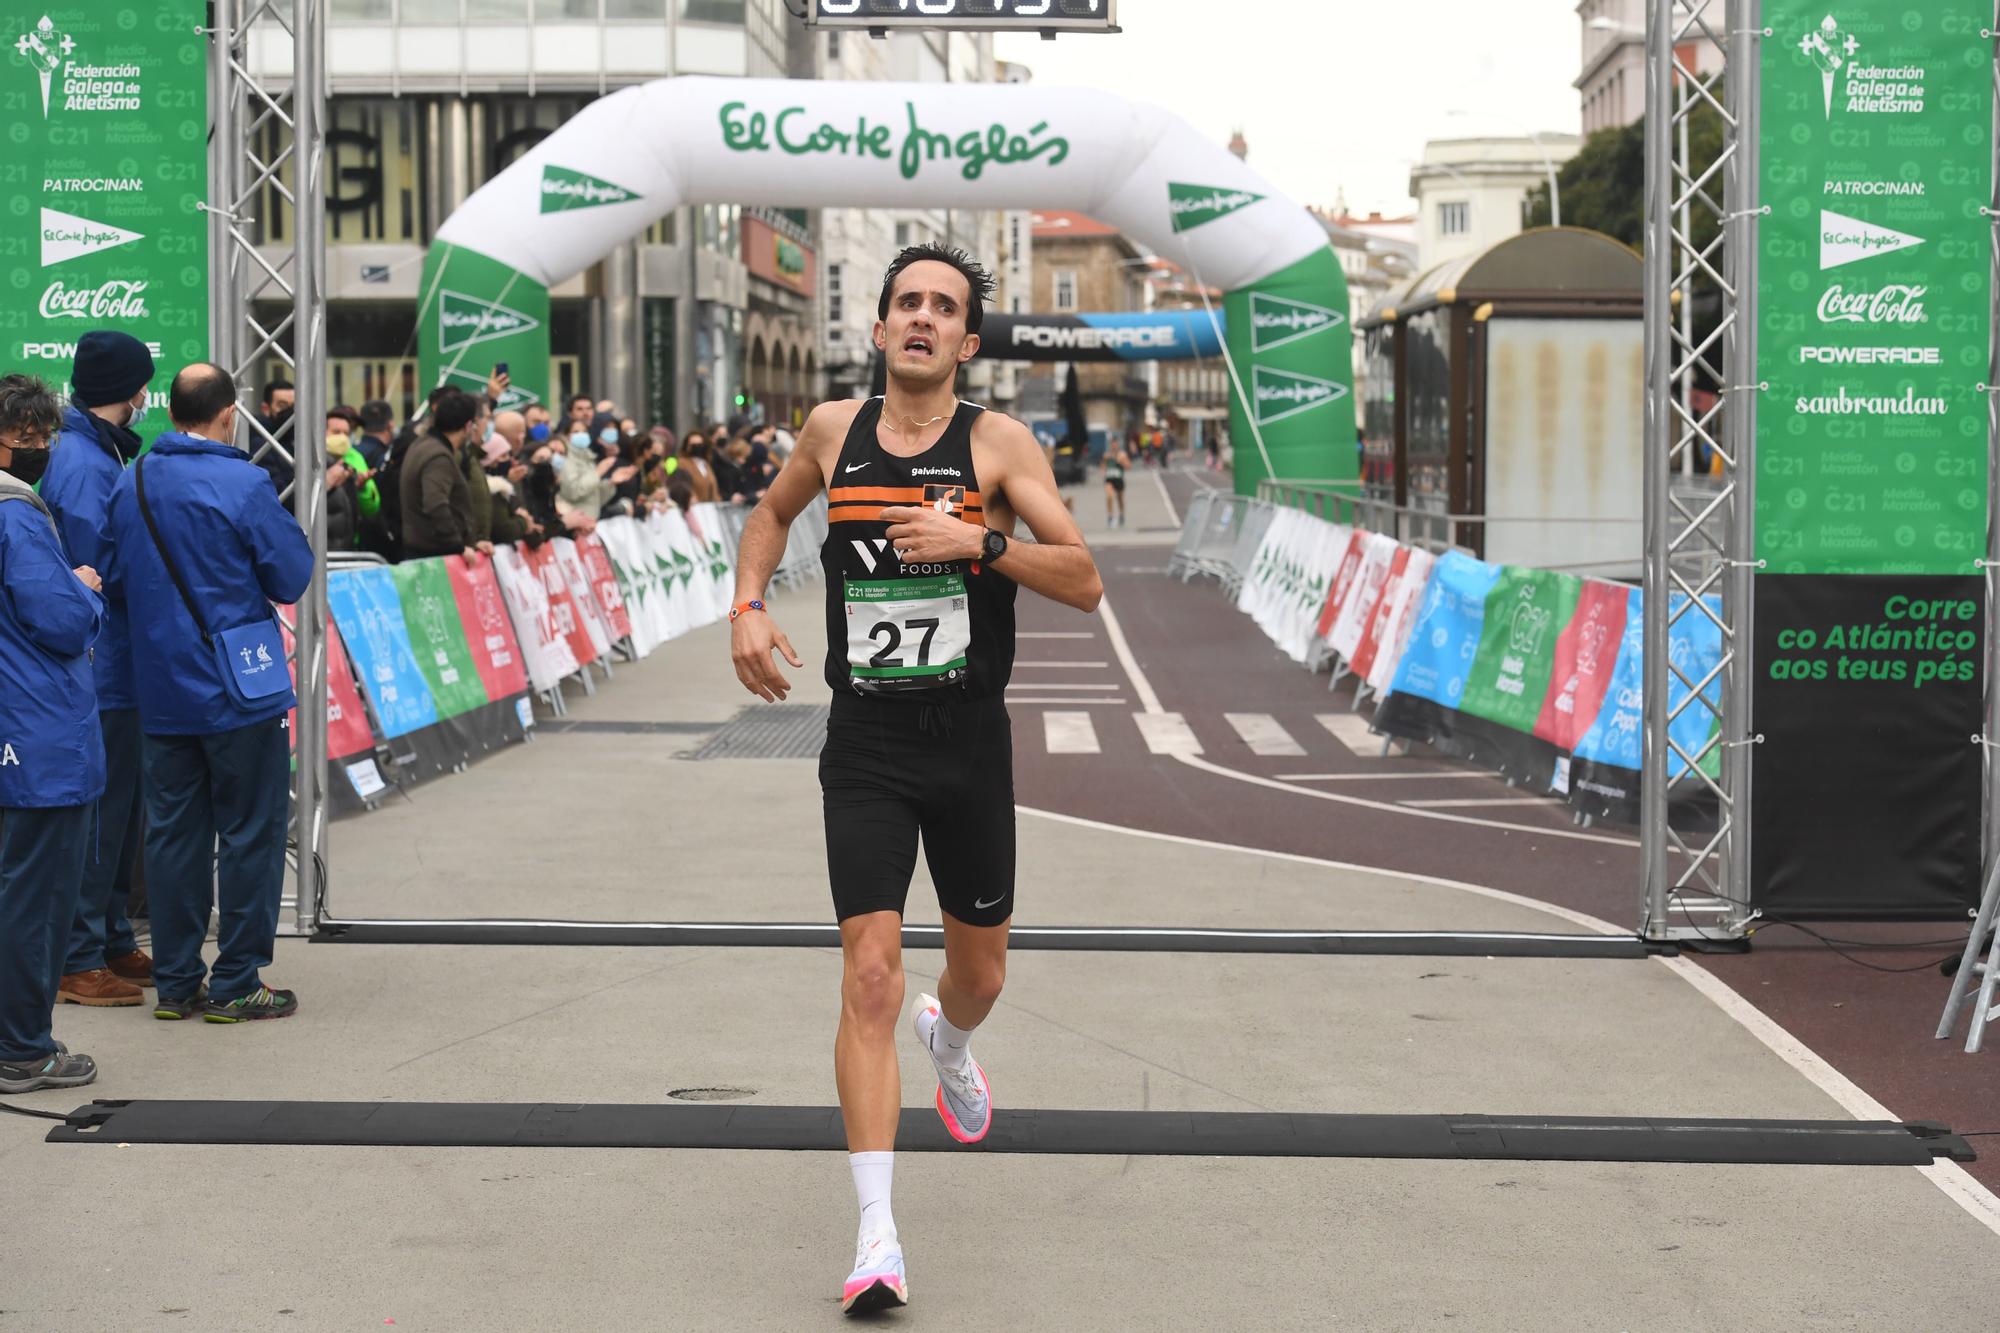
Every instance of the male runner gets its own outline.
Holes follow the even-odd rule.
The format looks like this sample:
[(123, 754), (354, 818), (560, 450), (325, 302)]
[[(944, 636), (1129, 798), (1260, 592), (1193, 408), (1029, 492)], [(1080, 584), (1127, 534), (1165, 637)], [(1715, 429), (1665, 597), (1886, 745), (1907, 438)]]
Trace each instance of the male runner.
[[(1098, 605), (1103, 585), (1037, 441), (1021, 422), (955, 399), (956, 369), (974, 355), (991, 277), (962, 251), (925, 245), (904, 250), (887, 269), (873, 339), (888, 361), (884, 396), (822, 404), (808, 417), (792, 454), (741, 536), (731, 647), (738, 680), (762, 699), (782, 702), (792, 687), (771, 658), (775, 649), (794, 667), (804, 666), (763, 605), (764, 590), (785, 549), (787, 527), (824, 487), (829, 496), (829, 534), (823, 546), (832, 709), (820, 767), (831, 885), (845, 958), (835, 1071), (861, 1213), (856, 1265), (843, 1290), (843, 1309), (856, 1313), (907, 1303), (903, 1258), (889, 1204), (894, 1143), (902, 1103), (894, 1035), (904, 994), (900, 926), (920, 833), (942, 910), (946, 961), (936, 997), (920, 996), (913, 1022), (940, 1081), (935, 1105), (953, 1139), (970, 1144), (984, 1137), (992, 1118), (986, 1075), (969, 1053), (969, 1037), (994, 1005), (1003, 984), (1015, 865), (1011, 730), (1003, 699), (1015, 652), (1014, 601), (1017, 584), (1088, 613)], [(1035, 542), (1010, 542), (1017, 519), (1026, 522)]]

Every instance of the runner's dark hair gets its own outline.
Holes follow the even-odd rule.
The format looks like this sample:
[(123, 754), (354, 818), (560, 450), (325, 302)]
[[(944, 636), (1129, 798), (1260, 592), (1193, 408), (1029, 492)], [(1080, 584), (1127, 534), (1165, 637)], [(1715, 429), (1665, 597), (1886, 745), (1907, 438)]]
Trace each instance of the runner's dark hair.
[(47, 384), (36, 377), (16, 373), (0, 377), (0, 431), (12, 433), (31, 430), (38, 435), (53, 435), (60, 426), (61, 414), (60, 404)]
[(957, 270), (969, 283), (969, 298), (966, 314), (966, 332), (977, 335), (983, 321), (984, 303), (995, 293), (995, 281), (992, 275), (969, 254), (961, 249), (933, 244), (909, 246), (898, 254), (887, 269), (878, 303), (878, 319), (886, 320), (896, 279), (914, 263), (930, 261), (943, 263)]

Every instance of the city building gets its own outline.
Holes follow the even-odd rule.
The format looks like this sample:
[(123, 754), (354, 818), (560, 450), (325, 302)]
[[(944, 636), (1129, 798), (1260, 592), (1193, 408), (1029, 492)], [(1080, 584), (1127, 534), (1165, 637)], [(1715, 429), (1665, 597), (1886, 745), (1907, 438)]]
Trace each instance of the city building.
[[(1212, 436), (1228, 437), (1229, 373), (1226, 361), (1217, 357), (1200, 358), (1147, 364), (1157, 418), (1156, 423), (1172, 433), (1178, 446), (1199, 454)], [(1158, 310), (1198, 310), (1221, 318), (1225, 294), (1219, 287), (1200, 288), (1184, 270), (1169, 261), (1155, 258), (1148, 272), (1151, 308)]]
[[(1358, 219), (1341, 207), (1334, 210), (1310, 209), (1326, 230), (1331, 246), (1342, 267), (1348, 294), (1348, 328), (1353, 331), (1392, 289), (1406, 282), (1416, 270), (1418, 251), (1414, 216), (1386, 218), (1378, 211)], [(1366, 358), (1360, 338), (1355, 337), (1352, 355), (1355, 392), (1360, 395), (1366, 370)]]
[[(673, 73), (773, 78), (992, 79), (991, 37), (961, 33), (902, 36), (890, 41), (808, 32), (782, 0), (327, 0), (327, 289), (330, 400), (353, 404), (380, 396), (408, 413), (428, 389), (417, 380), (415, 317), (422, 261), (439, 225), (463, 200), (596, 97)], [(990, 259), (1000, 249), (1000, 215), (740, 208), (731, 203), (675, 208), (636, 239), (551, 291), (552, 395), (584, 392), (616, 400), (638, 419), (681, 427), (740, 415), (794, 423), (826, 393), (867, 392), (850, 372), (872, 322), (880, 275), (897, 247), (913, 238), (952, 240)], [(289, 70), (292, 38), (273, 22), (253, 33), (248, 59), (259, 77), (282, 79)], [(256, 225), (274, 242), (287, 242), (292, 210), (273, 190), (258, 203)]]
[[(1580, 94), (1583, 136), (1635, 123), (1644, 117), (1645, 61), (1645, 0), (1579, 0), (1576, 9), (1581, 25), (1581, 69), (1573, 84)], [(1722, 55), (1713, 40), (1700, 36), (1679, 45), (1676, 53), (1683, 66), (1705, 75), (1721, 69)]]
[[(1082, 214), (1068, 211), (1035, 211), (1032, 220), (1032, 308), (1036, 313), (1125, 312), (1147, 310), (1154, 289), (1149, 277), (1156, 260), (1116, 228)], [(1090, 428), (1115, 436), (1146, 423), (1157, 363), (1079, 363), (1075, 366), (1085, 419)], [(1031, 415), (1047, 416), (1066, 378), (1067, 363), (1043, 363), (1029, 371), (1022, 395)]]
[(1417, 199), (1418, 265), (1421, 271), (1462, 255), (1481, 252), (1523, 229), (1524, 204), (1535, 187), (1546, 184), (1581, 145), (1576, 134), (1543, 131), (1537, 134), (1483, 133), (1475, 125), (1465, 137), (1430, 140), (1425, 146), (1422, 159), (1411, 167), (1409, 193)]

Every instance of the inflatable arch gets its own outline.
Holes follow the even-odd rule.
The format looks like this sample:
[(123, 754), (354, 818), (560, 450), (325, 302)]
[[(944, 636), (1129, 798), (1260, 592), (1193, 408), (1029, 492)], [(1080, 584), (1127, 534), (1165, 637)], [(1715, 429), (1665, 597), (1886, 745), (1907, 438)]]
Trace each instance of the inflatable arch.
[(424, 382), (483, 383), (491, 363), (508, 360), (516, 388), (539, 399), (547, 394), (549, 287), (587, 268), (670, 210), (684, 204), (1073, 210), (1101, 218), (1226, 295), (1224, 305), (1238, 491), (1250, 492), (1264, 476), (1351, 481), (1357, 472), (1345, 282), (1320, 223), (1239, 160), (1163, 109), (1088, 90), (998, 85), (902, 84), (681, 77), (630, 87), (592, 103), (467, 199), (442, 225), (424, 265), (418, 335)]

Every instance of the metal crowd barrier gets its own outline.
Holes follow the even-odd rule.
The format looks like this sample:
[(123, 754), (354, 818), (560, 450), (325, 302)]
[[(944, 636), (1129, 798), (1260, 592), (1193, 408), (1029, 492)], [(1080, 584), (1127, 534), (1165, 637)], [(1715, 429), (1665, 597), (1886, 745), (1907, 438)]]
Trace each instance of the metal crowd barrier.
[(1276, 512), (1275, 506), (1261, 499), (1245, 503), (1238, 522), (1228, 568), (1223, 577), (1223, 590), (1231, 598), (1237, 597)]
[(1186, 518), (1169, 572), (1178, 574), (1184, 583), (1199, 574), (1227, 583), (1236, 571), (1234, 560), (1238, 535), (1251, 502), (1244, 497), (1208, 489), (1197, 494)]

